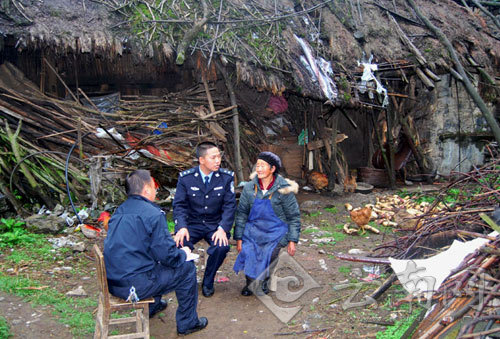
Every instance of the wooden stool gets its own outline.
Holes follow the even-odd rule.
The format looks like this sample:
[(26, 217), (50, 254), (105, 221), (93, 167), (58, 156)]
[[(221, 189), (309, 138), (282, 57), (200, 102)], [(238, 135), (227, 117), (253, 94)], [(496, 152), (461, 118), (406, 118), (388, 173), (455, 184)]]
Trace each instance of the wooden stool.
[[(93, 248), (95, 254), (97, 270), (97, 274), (99, 289), (99, 300), (94, 337), (94, 339), (99, 338), (122, 338), (126, 339), (137, 338), (150, 338), (149, 325), (149, 304), (154, 302), (154, 297), (134, 303), (109, 295), (106, 271), (103, 254), (96, 244)], [(109, 325), (123, 324), (136, 323), (136, 332), (118, 335), (108, 336)], [(135, 316), (115, 319), (110, 319), (111, 313), (118, 310), (125, 310), (127, 309), (135, 309)]]

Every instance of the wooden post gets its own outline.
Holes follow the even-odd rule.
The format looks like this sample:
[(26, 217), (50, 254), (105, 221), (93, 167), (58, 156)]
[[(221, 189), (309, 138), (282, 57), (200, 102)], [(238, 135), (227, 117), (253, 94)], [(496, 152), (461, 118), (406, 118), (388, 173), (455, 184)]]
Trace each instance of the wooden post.
[(389, 178), (390, 188), (393, 189), (395, 188), (395, 170), (394, 153), (395, 155), (394, 146), (394, 142), (392, 132), (393, 123), (393, 119), (392, 115), (397, 113), (391, 108), (391, 104), (389, 104), (386, 110), (387, 130), (387, 141), (389, 150), (388, 163), (387, 171)]
[(333, 112), (332, 119), (332, 130), (330, 142), (331, 152), (332, 155), (330, 159), (330, 171), (328, 175), (328, 190), (332, 192), (335, 187), (335, 183), (339, 170), (337, 162), (337, 141), (336, 143), (337, 136), (337, 132), (338, 118), (341, 113), (339, 109), (337, 109)]
[[(381, 151), (382, 156), (384, 160), (384, 163), (387, 170), (389, 167), (389, 161), (383, 145), (382, 138), (377, 128), (375, 119), (373, 115), (373, 110), (370, 115), (371, 117), (372, 122), (375, 134), (377, 138), (378, 144)], [(391, 176), (389, 176), (389, 180), (391, 180)], [(392, 186), (392, 184), (390, 181), (390, 185)]]
[(234, 141), (234, 152), (236, 176), (237, 182), (244, 180), (242, 168), (240, 145), (239, 122), (239, 115), (236, 98), (233, 87), (231, 81), (228, 76), (225, 68), (219, 62), (215, 62), (217, 67), (221, 73), (224, 79), (227, 90), (228, 90), (231, 103), (232, 106), (236, 106), (232, 109), (233, 117)]

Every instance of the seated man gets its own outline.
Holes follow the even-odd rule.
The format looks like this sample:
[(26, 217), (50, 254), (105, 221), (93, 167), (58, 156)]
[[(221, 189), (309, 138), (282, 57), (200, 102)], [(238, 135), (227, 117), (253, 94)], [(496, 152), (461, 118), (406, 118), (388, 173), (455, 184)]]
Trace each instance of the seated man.
[(180, 172), (173, 204), (173, 215), (176, 233), (174, 237), (177, 246), (188, 246), (192, 250), (194, 244), (203, 239), (210, 245), (207, 251), (208, 257), (202, 284), (202, 293), (206, 298), (214, 295), (214, 279), (218, 269), (222, 264), (229, 249), (228, 239), (234, 220), (236, 205), (234, 189), (234, 173), (220, 167), (221, 161), (221, 154), (217, 146), (211, 142), (201, 142), (196, 149), (196, 155), (199, 161), (199, 166)]
[(133, 287), (139, 299), (154, 297), (155, 303), (151, 306), (150, 318), (156, 313), (166, 308), (166, 302), (161, 300), (162, 295), (175, 290), (179, 306), (176, 313), (177, 333), (182, 334), (189, 334), (200, 330), (206, 327), (208, 320), (204, 317), (198, 318), (196, 309), (198, 300), (198, 294), (196, 276), (196, 267), (192, 261), (185, 261), (190, 249), (186, 247), (179, 249), (176, 245), (168, 231), (165, 213), (153, 202), (156, 197), (156, 190), (155, 183), (148, 170), (136, 170), (126, 178), (126, 191), (128, 195), (128, 199), (118, 207), (109, 222), (108, 234), (104, 242), (104, 256), (110, 294), (127, 300)]

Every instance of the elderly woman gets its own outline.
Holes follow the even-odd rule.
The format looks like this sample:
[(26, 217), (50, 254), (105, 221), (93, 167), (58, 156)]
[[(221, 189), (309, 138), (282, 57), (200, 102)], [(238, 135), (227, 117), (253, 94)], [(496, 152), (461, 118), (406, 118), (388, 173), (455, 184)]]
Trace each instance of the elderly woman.
[(237, 249), (239, 253), (233, 268), (237, 272), (244, 270), (246, 277), (246, 284), (241, 293), (244, 297), (254, 294), (260, 295), (269, 293), (268, 284), (270, 273), (281, 248), (287, 246), (287, 251), (292, 257), (295, 253), (300, 233), (300, 212), (294, 193), (298, 193), (298, 184), (277, 174), (281, 167), (281, 160), (277, 155), (271, 152), (261, 152), (258, 157), (256, 165), (256, 173), (252, 173), (250, 182), (246, 183), (240, 198), (236, 213), (234, 237), (237, 242)]

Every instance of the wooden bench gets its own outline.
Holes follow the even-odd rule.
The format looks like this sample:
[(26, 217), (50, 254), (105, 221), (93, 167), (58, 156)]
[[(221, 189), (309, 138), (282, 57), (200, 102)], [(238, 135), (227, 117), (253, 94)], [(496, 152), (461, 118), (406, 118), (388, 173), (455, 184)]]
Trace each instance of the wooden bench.
[[(120, 338), (124, 339), (139, 338), (150, 338), (149, 325), (149, 304), (154, 302), (154, 297), (134, 303), (109, 295), (106, 271), (103, 254), (96, 244), (93, 248), (95, 254), (96, 262), (97, 274), (99, 289), (99, 301), (96, 319), (96, 323), (94, 335), (94, 339), (99, 338)], [(124, 324), (135, 323), (136, 332), (109, 336), (108, 334), (110, 325)], [(110, 319), (111, 313), (120, 310), (126, 310), (129, 309), (135, 309), (135, 316), (115, 319)]]

